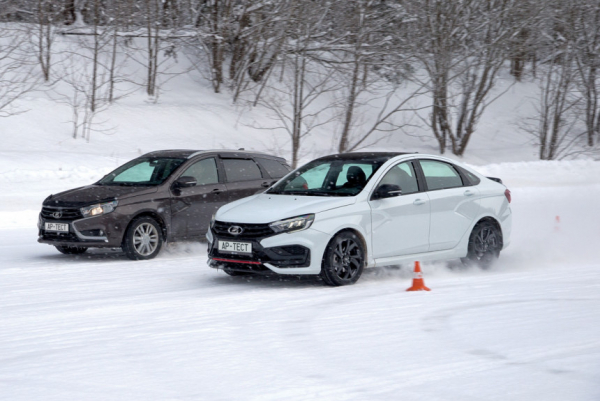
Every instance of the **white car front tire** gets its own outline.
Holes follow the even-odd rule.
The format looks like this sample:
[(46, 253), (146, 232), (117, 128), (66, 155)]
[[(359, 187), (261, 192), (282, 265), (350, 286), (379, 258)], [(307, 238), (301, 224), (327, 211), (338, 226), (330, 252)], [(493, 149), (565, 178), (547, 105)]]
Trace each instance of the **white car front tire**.
[(363, 271), (365, 263), (365, 250), (362, 241), (357, 235), (350, 231), (342, 231), (334, 236), (327, 246), (323, 258), (321, 274), (320, 275), (324, 283), (330, 286), (339, 286), (353, 284), (359, 279)]

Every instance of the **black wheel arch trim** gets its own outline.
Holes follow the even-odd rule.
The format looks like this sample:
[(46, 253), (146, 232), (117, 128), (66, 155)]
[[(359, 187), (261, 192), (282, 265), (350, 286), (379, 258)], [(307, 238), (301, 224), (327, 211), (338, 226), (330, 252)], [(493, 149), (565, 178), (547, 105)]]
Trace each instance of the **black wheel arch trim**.
[(156, 210), (147, 209), (145, 210), (139, 211), (136, 215), (131, 218), (123, 230), (123, 235), (121, 239), (122, 244), (125, 240), (127, 231), (132, 224), (137, 220), (144, 217), (149, 217), (155, 220), (159, 224), (161, 231), (163, 241), (167, 241), (169, 232), (169, 229), (165, 221), (164, 217), (159, 214)]

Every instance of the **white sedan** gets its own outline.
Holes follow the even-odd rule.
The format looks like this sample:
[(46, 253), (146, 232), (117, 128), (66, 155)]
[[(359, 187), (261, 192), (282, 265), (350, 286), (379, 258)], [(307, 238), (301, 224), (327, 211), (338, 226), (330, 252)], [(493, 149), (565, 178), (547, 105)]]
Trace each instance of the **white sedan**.
[(448, 158), (423, 154), (369, 152), (332, 155), (317, 159), (292, 172), (263, 193), (230, 203), (220, 208), (214, 216), (207, 234), (210, 267), (220, 268), (230, 275), (275, 273), (285, 275), (320, 275), (326, 284), (336, 286), (356, 283), (365, 267), (392, 265), (415, 261), (436, 261), (462, 258), (465, 262), (488, 267), (509, 243), (511, 227), (510, 191), (497, 179), (488, 178)]

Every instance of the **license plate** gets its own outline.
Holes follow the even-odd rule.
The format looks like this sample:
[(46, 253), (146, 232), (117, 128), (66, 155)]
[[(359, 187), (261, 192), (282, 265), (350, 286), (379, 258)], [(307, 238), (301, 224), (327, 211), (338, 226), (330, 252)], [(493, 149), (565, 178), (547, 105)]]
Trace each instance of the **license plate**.
[(64, 223), (50, 223), (46, 222), (45, 225), (45, 230), (48, 231), (67, 232), (69, 232), (69, 225)]
[(242, 242), (224, 241), (218, 240), (218, 250), (223, 252), (236, 253), (252, 253), (252, 244), (250, 243)]

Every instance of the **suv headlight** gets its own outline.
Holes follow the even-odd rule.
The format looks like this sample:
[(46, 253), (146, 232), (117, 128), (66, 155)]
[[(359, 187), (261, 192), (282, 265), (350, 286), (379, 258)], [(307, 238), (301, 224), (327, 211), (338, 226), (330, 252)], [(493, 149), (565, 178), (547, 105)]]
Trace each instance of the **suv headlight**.
[(278, 221), (274, 222), (269, 225), (272, 230), (277, 233), (292, 232), (304, 230), (309, 228), (312, 224), (314, 220), (315, 214), (308, 214), (306, 215), (300, 216), (288, 219)]
[(118, 206), (118, 201), (114, 200), (116, 201), (106, 202), (108, 203), (97, 204), (85, 207), (80, 208), (81, 213), (85, 217), (90, 217), (97, 216), (109, 213), (113, 211)]

